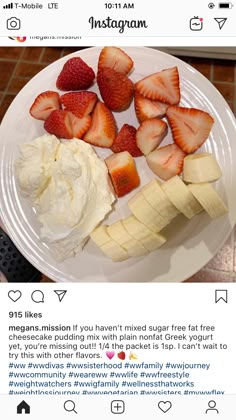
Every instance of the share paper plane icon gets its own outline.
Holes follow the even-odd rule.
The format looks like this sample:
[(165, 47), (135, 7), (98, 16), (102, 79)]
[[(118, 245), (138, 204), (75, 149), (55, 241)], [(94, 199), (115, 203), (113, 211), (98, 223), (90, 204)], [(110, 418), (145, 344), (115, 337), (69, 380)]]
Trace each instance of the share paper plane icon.
[(60, 303), (62, 301), (64, 297), (67, 292), (67, 290), (54, 290), (54, 291), (57, 295)]
[(221, 30), (227, 20), (227, 18), (214, 18), (214, 20), (218, 23), (219, 27), (220, 31)]

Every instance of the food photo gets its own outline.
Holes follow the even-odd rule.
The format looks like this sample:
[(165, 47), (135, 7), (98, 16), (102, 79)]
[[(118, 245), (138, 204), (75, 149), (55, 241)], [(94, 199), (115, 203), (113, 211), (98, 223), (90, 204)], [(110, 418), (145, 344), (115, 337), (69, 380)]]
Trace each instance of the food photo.
[(234, 233), (236, 217), (236, 145), (235, 104), (236, 96), (234, 60), (205, 59), (188, 56), (178, 56), (157, 48), (106, 46), (77, 49), (49, 48), (0, 48), (0, 68), (5, 68), (0, 94), (2, 120), (0, 128), (0, 191), (1, 251), (0, 270), (4, 279), (12, 281), (95, 282), (227, 282), (236, 280)]

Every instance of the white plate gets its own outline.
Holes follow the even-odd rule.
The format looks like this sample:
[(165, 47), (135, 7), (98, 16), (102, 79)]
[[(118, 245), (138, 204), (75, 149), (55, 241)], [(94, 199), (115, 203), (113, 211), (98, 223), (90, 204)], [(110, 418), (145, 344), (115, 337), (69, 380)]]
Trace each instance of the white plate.
[[(40, 92), (51, 89), (56, 90), (55, 81), (64, 63), (69, 57), (80, 55), (96, 72), (98, 58), (101, 48), (93, 47), (67, 56), (51, 64), (32, 79), (17, 96), (6, 113), (0, 128), (0, 176), (1, 218), (10, 236), (24, 256), (43, 273), (56, 281), (71, 282), (175, 282), (182, 281), (194, 274), (210, 260), (227, 238), (236, 221), (236, 138), (235, 119), (226, 102), (212, 84), (197, 71), (185, 63), (169, 55), (153, 49), (138, 47), (122, 48), (134, 59), (135, 67), (130, 79), (136, 81), (152, 73), (177, 65), (180, 73), (181, 93), (181, 106), (200, 108), (214, 116), (215, 121), (210, 137), (205, 143), (201, 150), (212, 152), (220, 163), (224, 176), (214, 185), (229, 207), (229, 214), (213, 221), (204, 213), (194, 217), (190, 222), (179, 218), (174, 220), (167, 230), (168, 242), (159, 250), (139, 259), (133, 258), (121, 263), (114, 263), (100, 253), (99, 249), (89, 240), (82, 253), (59, 264), (39, 238), (39, 225), (33, 211), (28, 202), (22, 198), (17, 188), (14, 169), (14, 163), (18, 154), (18, 144), (30, 141), (44, 133), (43, 122), (35, 120), (30, 116), (28, 110), (34, 99)], [(109, 218), (108, 223), (128, 215), (127, 199), (136, 193), (136, 191), (119, 200), (115, 210)], [(123, 123), (139, 126), (132, 106), (124, 113), (114, 113), (120, 128)], [(135, 159), (143, 185), (155, 176), (148, 168), (144, 157)], [(97, 149), (98, 154), (102, 157), (108, 155), (109, 151)], [(172, 143), (170, 130), (163, 144)], [(98, 93), (97, 86), (90, 88)]]

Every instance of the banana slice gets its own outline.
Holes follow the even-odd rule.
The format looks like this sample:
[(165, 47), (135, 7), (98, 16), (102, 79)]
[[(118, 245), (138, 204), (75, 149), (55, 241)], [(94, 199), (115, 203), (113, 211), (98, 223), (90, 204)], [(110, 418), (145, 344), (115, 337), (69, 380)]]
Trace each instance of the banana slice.
[(189, 184), (188, 187), (191, 192), (211, 218), (216, 218), (228, 212), (228, 209), (221, 198), (211, 185), (212, 184), (206, 183), (201, 183), (197, 184)]
[(108, 234), (107, 231), (107, 227), (106, 225), (102, 225), (98, 227), (90, 234), (91, 239), (95, 242), (98, 247), (99, 247), (110, 241), (111, 239)]
[(112, 261), (116, 262), (120, 262), (125, 260), (129, 258), (129, 254), (127, 253), (125, 249), (124, 249), (118, 244), (115, 241), (111, 240), (110, 241), (100, 247), (100, 248), (104, 254), (112, 259)]
[(115, 262), (119, 262), (125, 260), (130, 257), (129, 256), (129, 255), (125, 249), (121, 247), (118, 243), (111, 239), (107, 232), (107, 226), (102, 225), (95, 229), (90, 235), (91, 238), (102, 251), (103, 253), (109, 257)]
[(131, 211), (136, 218), (141, 222), (146, 225), (149, 229), (155, 232), (158, 232), (166, 226), (166, 222), (160, 215), (148, 202), (145, 198), (141, 191), (133, 197), (128, 201), (128, 206)]
[(215, 158), (212, 154), (208, 153), (201, 153), (189, 155), (184, 158), (183, 175), (183, 180), (187, 182), (194, 183), (208, 182), (215, 181), (222, 176), (222, 172)]
[(145, 198), (149, 203), (151, 206), (155, 208), (166, 221), (166, 225), (171, 221), (179, 214), (179, 210), (174, 206), (165, 193), (161, 187), (161, 183), (156, 179), (154, 179), (146, 185), (141, 190)]
[(129, 256), (134, 257), (142, 256), (148, 253), (148, 249), (143, 246), (143, 244), (138, 241), (129, 234), (124, 227), (120, 220), (115, 223), (107, 227), (107, 232), (111, 238), (121, 246), (128, 252)]
[(158, 248), (166, 242), (166, 239), (160, 234), (152, 232), (149, 228), (142, 223), (133, 216), (132, 215), (122, 220), (122, 223), (127, 232), (131, 235), (138, 241), (142, 243), (144, 247), (150, 251), (152, 251)]
[(191, 219), (195, 215), (199, 213), (203, 210), (202, 206), (199, 203), (188, 188), (180, 178), (180, 177), (176, 175), (167, 181), (162, 184), (162, 188), (167, 195), (169, 199), (180, 212), (184, 214), (187, 218)]

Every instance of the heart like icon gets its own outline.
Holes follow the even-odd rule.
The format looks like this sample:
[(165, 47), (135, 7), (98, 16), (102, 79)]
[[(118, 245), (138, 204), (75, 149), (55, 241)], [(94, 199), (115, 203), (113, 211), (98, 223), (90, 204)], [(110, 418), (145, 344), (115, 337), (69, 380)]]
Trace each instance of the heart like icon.
[(22, 295), (21, 291), (17, 290), (10, 290), (8, 293), (8, 297), (14, 302), (15, 302), (20, 299)]
[(107, 350), (106, 355), (110, 360), (114, 357), (115, 353), (116, 352), (108, 351)]
[(163, 412), (165, 413), (172, 407), (172, 403), (169, 401), (160, 401), (158, 404), (158, 408)]

